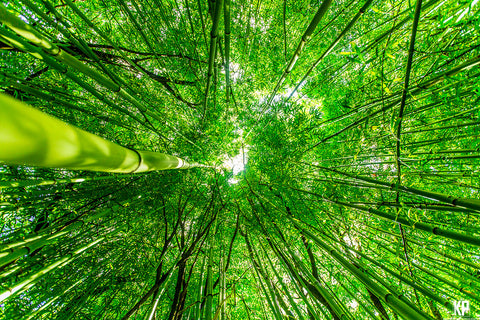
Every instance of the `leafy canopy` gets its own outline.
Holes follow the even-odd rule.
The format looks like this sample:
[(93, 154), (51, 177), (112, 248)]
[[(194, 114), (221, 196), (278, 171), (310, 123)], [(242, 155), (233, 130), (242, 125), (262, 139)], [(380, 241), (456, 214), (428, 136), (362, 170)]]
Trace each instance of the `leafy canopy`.
[[(441, 319), (459, 315), (478, 317), (480, 221), (480, 148), (479, 16), (478, 1), (429, 0), (403, 1), (368, 1), (95, 0), (91, 1), (15, 0), (4, 3), (0, 9), (0, 91), (79, 128), (128, 148), (169, 154), (213, 167), (134, 174), (114, 174), (8, 165), (0, 166), (0, 319), (398, 319)], [(468, 301), (469, 309), (459, 307), (458, 301)]]

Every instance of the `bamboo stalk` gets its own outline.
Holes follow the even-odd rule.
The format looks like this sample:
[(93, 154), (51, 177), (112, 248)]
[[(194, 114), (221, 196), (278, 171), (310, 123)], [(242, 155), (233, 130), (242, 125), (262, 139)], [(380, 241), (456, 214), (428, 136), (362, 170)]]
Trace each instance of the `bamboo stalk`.
[(289, 289), (284, 283), (283, 280), (279, 274), (272, 261), (269, 255), (266, 251), (264, 247), (265, 257), (266, 257), (272, 271), (277, 279), (277, 282), (281, 284), (282, 289), (285, 293), (287, 296), (289, 302), (292, 307), (295, 311), (299, 320), (304, 320), (304, 318), (297, 305), (293, 299)]
[(128, 174), (123, 175), (119, 175), (99, 176), (91, 176), (72, 178), (65, 179), (45, 180), (28, 180), (6, 181), (0, 181), (0, 189), (5, 188), (14, 188), (34, 186), (39, 186), (54, 185), (72, 183), (80, 183), (86, 181), (94, 181), (109, 180), (125, 178), (132, 177)]
[(393, 270), (382, 264), (376, 259), (370, 257), (364, 253), (342, 242), (337, 240), (330, 236), (323, 234), (328, 237), (328, 238), (350, 250), (385, 271), (389, 274), (419, 291), (423, 294), (431, 298), (447, 308), (451, 309), (453, 306), (448, 300), (441, 297), (435, 294), (431, 289), (420, 284), (418, 284), (414, 281), (407, 278), (400, 273)]
[(323, 167), (315, 166), (323, 169), (329, 171), (349, 177), (354, 179), (372, 183), (383, 186), (389, 187), (393, 190), (399, 189), (404, 192), (420, 196), (425, 198), (432, 199), (442, 202), (451, 204), (451, 205), (463, 207), (474, 210), (480, 210), (480, 200), (476, 199), (456, 198), (452, 196), (440, 193), (423, 190), (405, 186), (390, 183), (377, 180), (371, 178), (358, 176), (351, 174)]
[[(84, 74), (94, 80), (98, 83), (124, 99), (133, 105), (145, 116), (147, 115), (162, 123), (165, 121), (156, 113), (144, 106), (144, 104), (127, 92), (119, 85), (106, 77), (98, 71), (83, 63), (44, 37), (37, 31), (10, 12), (0, 3), (0, 21), (17, 33), (43, 50), (56, 59), (64, 63), (70, 67)], [(178, 131), (167, 124), (163, 124), (167, 127), (178, 134), (188, 142), (198, 148), (198, 146)], [(151, 49), (149, 42), (141, 28), (136, 24), (140, 32)], [(95, 94), (95, 88), (91, 91), (98, 98), (103, 101), (104, 99), (99, 93)], [(44, 60), (45, 58), (43, 51), (36, 50), (35, 53), (40, 54)], [(18, 37), (9, 34), (6, 39), (7, 41)], [(18, 47), (18, 41), (9, 41), (13, 46)], [(59, 66), (57, 64), (56, 68), (66, 70), (62, 72), (70, 72), (64, 67)], [(20, 44), (19, 49), (24, 50), (25, 44)], [(53, 59), (50, 59), (49, 64), (53, 64)], [(38, 58), (38, 55), (32, 54)], [(30, 52), (33, 50), (30, 47)], [(123, 0), (120, 0), (123, 4)]]
[[(166, 139), (166, 138), (150, 125), (148, 125), (137, 117), (132, 113), (124, 109), (117, 106), (109, 100), (105, 98), (104, 94), (100, 93), (96, 88), (83, 81), (70, 70), (58, 62), (47, 54), (39, 47), (34, 46), (26, 42), (21, 38), (0, 28), (0, 38), (23, 51), (27, 52), (33, 56), (40, 59), (55, 69), (69, 78), (95, 97), (112, 108), (130, 117), (151, 130), (160, 136)], [(60, 103), (64, 101), (55, 99)], [(0, 7), (0, 15), (1, 13), (1, 5)], [(147, 111), (144, 108), (143, 111)]]
[(213, 70), (215, 62), (215, 59), (217, 55), (217, 49), (218, 27), (220, 19), (220, 14), (222, 10), (224, 0), (215, 0), (215, 6), (214, 13), (212, 17), (212, 26), (210, 34), (210, 44), (209, 59), (207, 75), (207, 82), (205, 91), (204, 104), (204, 109), (202, 118), (205, 118), (206, 114), (208, 98), (209, 93), (211, 85), (211, 79), (213, 75)]
[[(407, 97), (407, 94), (409, 90), (409, 84), (414, 52), (415, 47), (416, 35), (420, 17), (422, 2), (422, 0), (417, 0), (415, 9), (414, 18), (411, 35), (406, 68), (405, 75), (404, 85), (398, 115), (396, 122), (395, 135), (396, 133), (396, 154), (395, 159), (397, 171), (397, 184), (400, 185), (401, 183), (401, 163), (400, 159), (401, 155), (401, 133), (403, 116)], [(396, 201), (399, 202), (399, 193), (397, 190), (397, 196)]]
[(124, 173), (133, 173), (157, 170), (178, 169), (185, 169), (202, 165), (195, 163), (191, 164), (177, 157), (161, 153), (134, 150), (123, 147), (70, 125), (26, 105), (4, 94), (0, 94), (0, 102), (3, 106), (0, 110), (0, 136), (7, 138), (0, 141), (0, 160), (11, 164), (50, 167), (57, 167), (75, 170), (85, 170)]
[(289, 74), (292, 70), (300, 56), (303, 49), (307, 43), (310, 39), (314, 31), (327, 11), (331, 4), (332, 0), (323, 0), (323, 1), (301, 38), (300, 42), (297, 47), (285, 70), (284, 70), (273, 91), (270, 95), (267, 101), (267, 105), (271, 103), (277, 92)]
[(225, 0), (224, 7), (224, 13), (225, 35), (225, 65), (226, 87), (226, 101), (228, 105), (230, 98), (230, 86), (231, 88), (230, 79), (230, 37), (231, 33), (230, 26), (230, 0)]
[(290, 94), (286, 101), (288, 101), (303, 84), (311, 73), (318, 65), (335, 47), (344, 37), (357, 21), (361, 18), (373, 1), (374, 0), (367, 0), (363, 6), (359, 10), (359, 11), (352, 19), (338, 36), (331, 44), (322, 54), (312, 65), (307, 71), (303, 77)]
[(213, 316), (213, 237), (211, 236), (209, 248), (208, 259), (207, 269), (206, 290), (206, 297), (205, 316), (205, 320), (212, 320)]
[(96, 240), (88, 244), (77, 249), (76, 250), (53, 263), (45, 267), (31, 275), (27, 278), (14, 284), (13, 286), (2, 292), (0, 292), (0, 302), (5, 300), (33, 286), (38, 281), (46, 274), (58, 268), (61, 268), (72, 261), (74, 258), (90, 248), (103, 241), (106, 237), (101, 237)]
[(70, 31), (72, 28), (70, 24), (60, 14), (52, 4), (45, 0), (41, 0), (49, 12), (53, 13), (55, 16), (57, 21), (59, 21), (64, 27), (53, 21), (48, 15), (44, 13), (35, 5), (30, 2), (30, 0), (23, 1), (38, 14), (44, 19), (49, 22), (52, 27), (59, 28), (60, 32), (68, 39), (78, 48), (89, 57), (97, 63), (100, 67), (109, 77), (113, 82), (118, 83), (126, 87), (128, 84), (115, 73), (111, 72), (91, 49), (88, 45), (83, 39), (79, 38), (75, 38)]
[[(421, 92), (426, 89), (430, 88), (439, 83), (443, 82), (446, 78), (454, 75), (466, 70), (470, 69), (476, 65), (480, 64), (480, 56), (477, 56), (449, 70), (438, 75), (432, 79), (423, 82), (419, 84), (413, 89), (410, 91), (410, 95), (413, 96)], [(306, 149), (303, 153), (307, 152), (317, 147), (321, 144), (335, 137), (348, 130), (358, 126), (360, 124), (386, 111), (391, 109), (397, 105), (401, 100), (397, 100), (389, 104), (376, 111), (372, 112), (367, 115), (362, 117), (343, 128), (334, 133), (329, 135), (321, 140), (321, 141)]]
[(80, 280), (76, 282), (66, 289), (62, 291), (62, 294), (57, 295), (52, 299), (43, 305), (34, 312), (29, 315), (26, 320), (34, 319), (38, 319), (40, 318), (36, 318), (36, 316), (56, 301), (61, 297), (66, 294), (75, 287), (83, 281), (83, 279)]
[(382, 298), (393, 310), (406, 319), (418, 320), (421, 319), (431, 319), (413, 309), (405, 302), (398, 298), (386, 289), (377, 284), (360, 269), (354, 266), (339, 252), (333, 247), (314, 235), (309, 231), (303, 228), (293, 219), (291, 221), (309, 237), (313, 241), (316, 243), (333, 258), (337, 261), (354, 276), (368, 288), (378, 296)]
[(478, 237), (467, 234), (449, 230), (444, 228), (435, 226), (431, 224), (422, 222), (412, 222), (406, 218), (371, 208), (331, 199), (309, 191), (293, 188), (291, 189), (317, 196), (327, 201), (332, 203), (370, 213), (383, 219), (400, 223), (405, 226), (422, 230), (432, 234), (453, 240), (471, 244), (476, 246), (480, 246), (480, 238)]

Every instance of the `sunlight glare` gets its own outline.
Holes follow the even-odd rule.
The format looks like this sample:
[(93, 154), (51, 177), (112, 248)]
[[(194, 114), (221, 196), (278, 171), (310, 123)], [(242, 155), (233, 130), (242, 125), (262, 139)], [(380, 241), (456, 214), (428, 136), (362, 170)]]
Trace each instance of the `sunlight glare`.
[(246, 148), (241, 149), (238, 154), (231, 158), (227, 158), (222, 164), (224, 168), (228, 171), (232, 171), (234, 176), (227, 181), (231, 184), (235, 184), (239, 182), (239, 179), (236, 177), (245, 170), (245, 166), (248, 160), (248, 147), (244, 147)]

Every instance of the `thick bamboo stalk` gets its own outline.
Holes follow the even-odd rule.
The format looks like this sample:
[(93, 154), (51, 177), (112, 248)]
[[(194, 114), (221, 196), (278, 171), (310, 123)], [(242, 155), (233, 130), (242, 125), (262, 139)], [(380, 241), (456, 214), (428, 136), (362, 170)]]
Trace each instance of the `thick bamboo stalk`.
[(158, 170), (177, 169), (185, 169), (202, 165), (189, 163), (180, 158), (171, 155), (146, 151), (139, 151), (126, 148), (70, 125), (26, 105), (19, 101), (4, 94), (0, 94), (0, 138), (0, 160), (8, 164), (63, 168), (74, 170), (83, 170), (124, 173), (133, 173)]

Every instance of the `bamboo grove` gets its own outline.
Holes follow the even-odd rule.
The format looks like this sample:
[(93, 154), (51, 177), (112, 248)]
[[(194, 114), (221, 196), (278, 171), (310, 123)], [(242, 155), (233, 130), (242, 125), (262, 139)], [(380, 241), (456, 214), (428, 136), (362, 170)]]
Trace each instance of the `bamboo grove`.
[(245, 0), (11, 0), (0, 5), (0, 319), (193, 319), (197, 320), (256, 319), (280, 320), (359, 319), (476, 319), (480, 317), (480, 14), (478, 0), (335, 0)]

